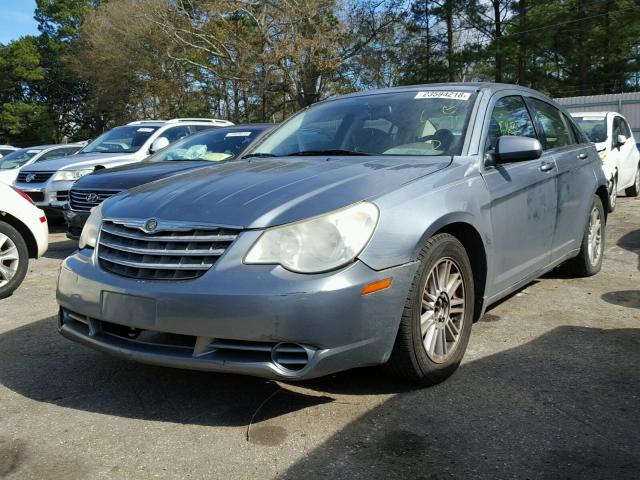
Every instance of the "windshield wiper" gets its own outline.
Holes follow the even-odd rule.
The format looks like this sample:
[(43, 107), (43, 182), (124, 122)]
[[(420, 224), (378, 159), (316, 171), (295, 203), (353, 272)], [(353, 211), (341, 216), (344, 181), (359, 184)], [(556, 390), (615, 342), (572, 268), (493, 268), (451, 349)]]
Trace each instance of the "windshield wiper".
[(241, 157), (242, 159), (253, 158), (269, 158), (276, 157), (278, 156), (270, 153), (256, 152), (255, 153), (251, 153), (243, 156)]
[(359, 152), (350, 150), (336, 149), (328, 149), (324, 150), (309, 150), (296, 152), (288, 154), (287, 156), (304, 156), (327, 155), (353, 156), (370, 156), (371, 154), (364, 152)]

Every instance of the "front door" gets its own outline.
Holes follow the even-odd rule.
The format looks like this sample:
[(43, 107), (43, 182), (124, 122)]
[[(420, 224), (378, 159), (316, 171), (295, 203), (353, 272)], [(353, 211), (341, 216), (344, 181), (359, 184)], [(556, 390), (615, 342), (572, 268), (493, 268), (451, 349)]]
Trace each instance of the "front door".
[[(486, 167), (483, 174), (490, 197), (490, 212), (493, 231), (493, 270), (495, 274), (495, 292), (489, 292), (490, 296), (499, 294), (519, 282), (530, 277), (545, 267), (550, 262), (550, 250), (554, 232), (556, 212), (556, 167), (553, 155), (545, 152), (540, 159), (498, 165), (494, 167)], [(499, 136), (510, 135), (536, 137), (536, 131), (529, 111), (522, 97), (518, 95), (511, 95), (500, 98), (496, 101), (491, 113), (485, 151), (488, 155), (494, 152)]]

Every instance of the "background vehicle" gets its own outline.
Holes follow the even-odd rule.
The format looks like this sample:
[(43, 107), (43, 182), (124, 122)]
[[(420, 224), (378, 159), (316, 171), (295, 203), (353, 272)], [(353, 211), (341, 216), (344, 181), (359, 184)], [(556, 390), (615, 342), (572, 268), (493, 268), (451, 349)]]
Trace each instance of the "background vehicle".
[(68, 200), (70, 187), (74, 182), (83, 176), (93, 172), (97, 168), (108, 168), (141, 161), (170, 144), (195, 132), (207, 129), (233, 125), (230, 121), (211, 119), (174, 119), (167, 121), (138, 121), (110, 130), (93, 141), (72, 158), (63, 158), (43, 164), (32, 165), (22, 168), (14, 185), (31, 197), (34, 203), (53, 215), (62, 216), (62, 209)]
[(182, 172), (211, 165), (212, 163), (232, 159), (246, 150), (260, 136), (273, 128), (273, 124), (250, 124), (204, 131), (182, 139), (141, 162), (99, 171), (83, 177), (74, 183), (70, 191), (70, 200), (63, 210), (68, 227), (67, 236), (73, 239), (78, 239), (91, 209), (106, 199), (124, 190), (128, 189)]
[(635, 196), (640, 192), (640, 153), (637, 148), (633, 135), (625, 118), (616, 112), (575, 112), (571, 114), (590, 140), (595, 143), (600, 157), (605, 175), (608, 180), (609, 200), (609, 210), (614, 211), (618, 192), (624, 192), (628, 195)]
[(37, 146), (21, 149), (17, 149), (0, 159), (0, 181), (11, 184), (17, 179), (20, 168), (37, 162), (70, 156), (81, 150), (82, 144), (58, 144), (56, 145), (45, 145)]
[[(566, 112), (542, 94), (522, 87), (497, 84), (444, 84), (369, 91), (323, 101), (298, 113), (268, 135), (240, 159), (178, 175), (120, 193), (94, 209), (82, 232), (78, 251), (64, 261), (58, 283), (59, 331), (66, 337), (105, 352), (153, 364), (256, 375), (291, 380), (309, 378), (364, 365), (384, 364), (397, 375), (424, 385), (440, 382), (457, 368), (465, 352), (473, 321), (482, 315), (486, 307), (563, 262), (574, 275), (593, 275), (601, 269), (605, 223), (606, 183), (596, 151)], [(155, 333), (179, 334), (159, 340)]]
[(31, 200), (20, 191), (8, 185), (0, 183), (0, 298), (4, 298), (12, 294), (19, 286), (27, 273), (29, 258), (37, 258), (45, 253), (48, 247), (48, 227), (46, 218), (43, 211), (34, 206)]
[(12, 152), (12, 151), (19, 150), (17, 149), (19, 148), (8, 145), (0, 145), (0, 158)]

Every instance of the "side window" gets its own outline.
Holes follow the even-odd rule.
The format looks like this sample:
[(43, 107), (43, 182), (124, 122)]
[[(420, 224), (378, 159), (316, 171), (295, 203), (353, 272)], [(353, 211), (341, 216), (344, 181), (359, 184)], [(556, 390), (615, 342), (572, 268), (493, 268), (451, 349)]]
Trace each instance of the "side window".
[(541, 142), (545, 150), (563, 147), (574, 143), (567, 123), (562, 113), (555, 107), (543, 101), (531, 97), (530, 100), (535, 109), (537, 119), (542, 130), (541, 135)]
[(491, 116), (486, 146), (486, 152), (494, 152), (496, 148), (499, 137), (508, 135), (515, 136), (525, 136), (535, 138), (536, 134), (533, 123), (522, 97), (518, 96), (510, 96), (499, 99), (495, 104)]
[(171, 128), (160, 134), (162, 136), (168, 139), (170, 143), (174, 142), (191, 134), (190, 133), (189, 127), (185, 126), (175, 127)]
[(575, 124), (571, 119), (571, 117), (563, 114), (564, 121), (567, 126), (573, 143), (579, 143), (577, 144), (587, 143), (585, 136)]
[(625, 132), (625, 136), (628, 138), (632, 137), (632, 133), (629, 126), (627, 121), (624, 119), (622, 119), (623, 129), (624, 127)]
[(614, 140), (617, 135), (623, 135), (628, 138), (631, 136), (628, 126), (623, 118), (615, 115), (613, 125), (613, 134)]

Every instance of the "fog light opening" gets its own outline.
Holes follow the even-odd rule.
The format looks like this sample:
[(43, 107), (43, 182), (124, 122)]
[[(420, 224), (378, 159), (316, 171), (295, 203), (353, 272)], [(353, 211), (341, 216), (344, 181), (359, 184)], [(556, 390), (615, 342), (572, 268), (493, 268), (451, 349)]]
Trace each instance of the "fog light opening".
[(300, 345), (292, 343), (279, 343), (274, 346), (271, 351), (271, 358), (273, 363), (283, 370), (296, 371), (302, 370), (309, 363), (309, 355), (307, 349), (306, 349)]

